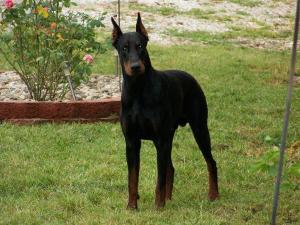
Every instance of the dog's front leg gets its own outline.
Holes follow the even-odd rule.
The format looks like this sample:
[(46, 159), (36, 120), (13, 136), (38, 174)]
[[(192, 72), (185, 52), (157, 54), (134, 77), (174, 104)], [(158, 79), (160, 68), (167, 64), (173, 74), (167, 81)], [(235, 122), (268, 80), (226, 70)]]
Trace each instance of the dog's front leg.
[(172, 140), (166, 139), (165, 140), (161, 140), (157, 141), (154, 142), (157, 150), (157, 164), (158, 176), (156, 188), (156, 194), (155, 203), (157, 209), (161, 208), (165, 206), (166, 194), (167, 176), (167, 172), (169, 165), (170, 160), (171, 158)]
[(137, 209), (138, 189), (139, 170), (140, 166), (140, 153), (141, 141), (139, 140), (135, 140), (127, 139), (126, 142), (126, 156), (128, 168), (128, 190), (129, 194), (128, 201), (127, 209)]

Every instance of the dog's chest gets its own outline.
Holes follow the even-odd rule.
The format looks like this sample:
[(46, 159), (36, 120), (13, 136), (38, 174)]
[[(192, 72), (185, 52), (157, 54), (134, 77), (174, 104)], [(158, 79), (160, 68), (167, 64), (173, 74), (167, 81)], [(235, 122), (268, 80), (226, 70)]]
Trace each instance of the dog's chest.
[(159, 110), (156, 106), (150, 105), (146, 105), (138, 101), (134, 102), (128, 106), (122, 109), (122, 125), (124, 130), (124, 127), (127, 132), (134, 133), (142, 138), (146, 139), (150, 139), (158, 133), (160, 129), (161, 121), (161, 114)]

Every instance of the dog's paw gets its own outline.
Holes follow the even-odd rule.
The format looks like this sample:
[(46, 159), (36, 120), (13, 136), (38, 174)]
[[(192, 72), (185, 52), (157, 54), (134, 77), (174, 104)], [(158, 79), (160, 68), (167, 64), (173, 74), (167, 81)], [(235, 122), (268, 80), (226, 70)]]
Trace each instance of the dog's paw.
[(210, 193), (208, 194), (208, 198), (210, 201), (214, 201), (220, 198), (219, 193), (217, 192), (213, 192), (215, 193)]
[(129, 204), (128, 204), (126, 209), (129, 210), (137, 210), (138, 209), (137, 205)]

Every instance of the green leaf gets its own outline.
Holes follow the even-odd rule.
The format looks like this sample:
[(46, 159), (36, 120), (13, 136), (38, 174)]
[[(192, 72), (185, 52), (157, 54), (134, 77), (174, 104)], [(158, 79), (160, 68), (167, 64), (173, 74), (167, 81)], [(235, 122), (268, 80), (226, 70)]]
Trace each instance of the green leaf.
[(13, 38), (13, 33), (11, 32), (7, 32), (5, 33), (0, 36), (0, 40), (4, 41), (5, 42), (10, 42)]
[(273, 139), (268, 135), (264, 138), (264, 141), (268, 143), (272, 142)]
[(292, 175), (300, 178), (300, 163), (296, 163), (292, 165), (289, 169), (289, 173)]
[(269, 175), (273, 176), (274, 178), (276, 176), (278, 171), (277, 168), (277, 164), (273, 164), (272, 166), (269, 166), (268, 171)]
[(263, 157), (263, 161), (267, 162), (265, 163), (271, 162), (276, 159), (278, 159), (279, 155), (279, 152), (275, 151), (270, 151), (266, 153)]
[(45, 57), (41, 56), (37, 58), (36, 61), (37, 62), (43, 61), (45, 59), (43, 58)]
[(295, 188), (295, 185), (291, 183), (285, 182), (283, 183), (281, 183), (280, 189), (283, 191), (288, 191)]

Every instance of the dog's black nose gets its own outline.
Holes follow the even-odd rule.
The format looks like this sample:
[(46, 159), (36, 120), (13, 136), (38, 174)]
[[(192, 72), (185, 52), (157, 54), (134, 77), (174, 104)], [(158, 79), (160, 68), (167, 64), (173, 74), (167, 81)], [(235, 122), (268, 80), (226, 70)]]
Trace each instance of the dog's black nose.
[(131, 69), (135, 71), (139, 70), (140, 68), (140, 63), (138, 62), (133, 63), (131, 65)]

